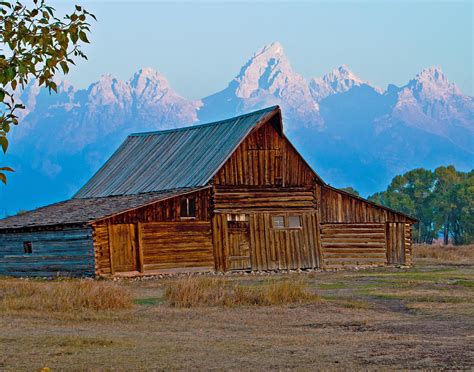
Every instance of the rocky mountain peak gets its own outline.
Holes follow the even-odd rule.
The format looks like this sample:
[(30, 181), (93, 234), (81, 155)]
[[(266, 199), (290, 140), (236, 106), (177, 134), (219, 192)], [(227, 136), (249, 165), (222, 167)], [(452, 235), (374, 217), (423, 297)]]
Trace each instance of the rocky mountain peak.
[(364, 81), (351, 71), (347, 65), (343, 64), (322, 77), (314, 78), (310, 80), (310, 88), (313, 98), (318, 102), (330, 95), (334, 94), (343, 93), (355, 86), (359, 86), (363, 84), (371, 85), (369, 83)]
[(412, 91), (414, 96), (421, 99), (430, 100), (446, 99), (453, 95), (460, 95), (462, 94), (458, 87), (454, 83), (450, 83), (441, 68), (437, 67), (428, 67), (430, 68), (423, 69), (414, 79), (410, 80), (406, 87)]
[(135, 97), (139, 99), (143, 99), (149, 101), (155, 101), (160, 99), (168, 93), (172, 93), (168, 80), (161, 74), (157, 71), (151, 68), (142, 68), (130, 79), (129, 84)]

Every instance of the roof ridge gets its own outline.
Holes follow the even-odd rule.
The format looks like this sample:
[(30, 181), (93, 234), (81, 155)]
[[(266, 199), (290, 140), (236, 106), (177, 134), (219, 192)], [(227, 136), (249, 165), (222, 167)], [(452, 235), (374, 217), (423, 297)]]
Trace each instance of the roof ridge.
[(139, 132), (129, 134), (128, 137), (138, 137), (152, 135), (158, 135), (175, 132), (190, 130), (198, 129), (211, 126), (223, 124), (223, 123), (250, 116), (259, 114), (263, 112), (270, 112), (280, 107), (278, 105), (274, 105), (263, 109), (236, 116), (234, 117), (212, 122), (194, 125), (190, 125), (183, 127), (174, 128), (162, 130), (155, 131)]

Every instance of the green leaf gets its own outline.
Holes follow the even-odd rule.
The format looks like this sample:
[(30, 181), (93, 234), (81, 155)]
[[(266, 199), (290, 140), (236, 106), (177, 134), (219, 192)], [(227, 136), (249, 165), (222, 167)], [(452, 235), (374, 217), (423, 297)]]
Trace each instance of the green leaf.
[(8, 148), (8, 142), (7, 138), (2, 136), (1, 138), (0, 136), (0, 145), (2, 148), (4, 153), (6, 153), (6, 152)]
[(0, 102), (4, 102), (3, 101), (5, 97), (5, 92), (6, 91), (0, 90)]
[(89, 43), (89, 41), (85, 32), (81, 31), (79, 33), (79, 37), (83, 42), (88, 43)]
[(51, 89), (54, 90), (57, 94), (57, 86), (55, 82), (51, 81), (49, 84), (50, 91)]
[(65, 75), (66, 74), (69, 72), (69, 68), (67, 62), (63, 61), (62, 62), (61, 60), (60, 65)]

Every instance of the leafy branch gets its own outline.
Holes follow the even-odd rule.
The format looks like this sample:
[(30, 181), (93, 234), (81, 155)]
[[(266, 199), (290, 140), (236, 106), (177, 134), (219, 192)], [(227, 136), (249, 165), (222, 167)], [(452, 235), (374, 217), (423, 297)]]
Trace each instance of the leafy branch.
[[(59, 71), (67, 74), (77, 58), (87, 59), (86, 55), (81, 51), (81, 45), (89, 42), (90, 25), (89, 20), (97, 18), (80, 6), (76, 4), (73, 12), (60, 18), (55, 15), (56, 10), (52, 7), (47, 5), (44, 0), (33, 0), (33, 4), (29, 6), (24, 5), (20, 2), (10, 2), (0, 1), (0, 146), (5, 154), (9, 144), (7, 136), (13, 125), (18, 125), (18, 111), (25, 108), (23, 104), (14, 102), (19, 90), (23, 90), (31, 79), (35, 79), (38, 85), (48, 88), (50, 92), (57, 92), (57, 85), (53, 79)], [(7, 179), (5, 173), (14, 171), (8, 167), (0, 167), (0, 181), (6, 183)]]

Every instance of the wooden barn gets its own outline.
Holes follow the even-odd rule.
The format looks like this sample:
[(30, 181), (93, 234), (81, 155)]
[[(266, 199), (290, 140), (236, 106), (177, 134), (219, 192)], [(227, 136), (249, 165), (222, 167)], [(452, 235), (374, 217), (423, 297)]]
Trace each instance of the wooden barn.
[(284, 134), (280, 109), (276, 106), (219, 122), (176, 129), (130, 135), (106, 163), (72, 199), (0, 220), (0, 275), (41, 276), (69, 275), (78, 276), (141, 275), (184, 271), (279, 270), (371, 265), (412, 264), (411, 234), (414, 218), (370, 202), (327, 185), (299, 154)]

